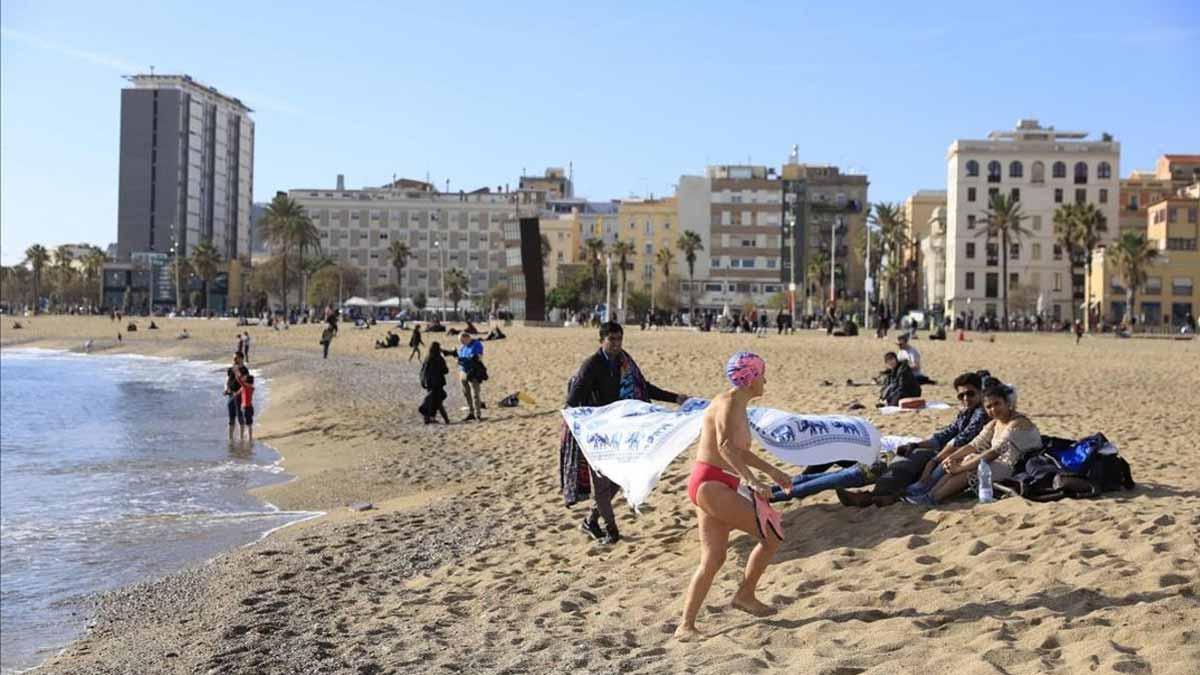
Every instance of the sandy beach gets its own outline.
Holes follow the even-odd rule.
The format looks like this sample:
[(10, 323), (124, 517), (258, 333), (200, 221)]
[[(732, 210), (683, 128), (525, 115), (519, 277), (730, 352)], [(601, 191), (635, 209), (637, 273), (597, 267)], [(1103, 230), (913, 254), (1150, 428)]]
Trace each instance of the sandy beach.
[[(617, 499), (624, 539), (611, 549), (592, 543), (577, 528), (587, 506), (564, 508), (557, 481), (559, 414), (567, 379), (597, 344), (594, 329), (505, 328), (511, 339), (487, 343), (486, 421), (461, 425), (462, 393), (450, 386), (451, 427), (420, 424), (416, 361), (407, 362), (408, 349), (373, 350), (383, 325), (365, 331), (344, 327), (327, 360), (320, 359), (319, 326), (295, 326), (284, 332), (253, 326), (252, 364), (269, 383), (270, 399), (255, 435), (281, 452), (292, 482), (262, 489), (260, 496), (283, 509), (329, 512), (189, 570), (98, 597), (90, 631), (37, 673), (753, 673), (1200, 673), (1200, 479), (1193, 440), (1200, 418), (1200, 342), (1088, 337), (1078, 347), (1069, 335), (1002, 334), (965, 343), (917, 341), (926, 371), (939, 382), (925, 397), (951, 402), (953, 375), (982, 367), (1020, 387), (1020, 407), (1047, 435), (1074, 437), (1104, 432), (1131, 464), (1137, 489), (1096, 499), (1039, 504), (1012, 498), (981, 507), (966, 499), (939, 507), (843, 508), (832, 492), (783, 506), (788, 540), (762, 580), (760, 597), (780, 609), (772, 618), (753, 618), (727, 608), (753, 540), (738, 536), (699, 617), (705, 641), (683, 645), (672, 640), (686, 584), (698, 558), (695, 516), (685, 494), (689, 457), (671, 464), (639, 517)], [(855, 399), (870, 407), (876, 390), (843, 384), (873, 376), (891, 344), (867, 336), (835, 340), (816, 332), (764, 338), (629, 328), (624, 345), (654, 384), (708, 398), (723, 388), (722, 365), (730, 353), (744, 347), (764, 355), (770, 371), (764, 405), (805, 413), (841, 413)], [(0, 345), (75, 349), (92, 338), (93, 353), (120, 352), (227, 362), (240, 330), (233, 321), (156, 319), (162, 330), (125, 333), (121, 343), (109, 318), (23, 317), (20, 331), (4, 316)], [(868, 409), (864, 415), (885, 434), (926, 435), (953, 418), (952, 410), (884, 416)], [(500, 409), (498, 399), (521, 389), (538, 403)], [(375, 510), (352, 512), (347, 503), (372, 501)], [(174, 339), (184, 326), (192, 338)]]

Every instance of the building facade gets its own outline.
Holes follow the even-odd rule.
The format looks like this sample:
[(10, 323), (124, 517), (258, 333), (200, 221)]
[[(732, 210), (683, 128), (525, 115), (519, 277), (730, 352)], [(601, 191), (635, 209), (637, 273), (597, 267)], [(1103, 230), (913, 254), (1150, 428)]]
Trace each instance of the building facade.
[(938, 316), (942, 316), (945, 308), (946, 270), (946, 226), (947, 218), (945, 205), (936, 207), (930, 215), (928, 233), (919, 239), (920, 253), (919, 261), (922, 307)]
[[(482, 298), (492, 287), (510, 282), (505, 242), (507, 230), (517, 233), (517, 218), (522, 215), (519, 192), (495, 193), (486, 188), (472, 192), (445, 193), (436, 191), (427, 183), (400, 180), (378, 188), (346, 189), (292, 189), (287, 195), (303, 206), (319, 232), (323, 254), (361, 269), (365, 286), (372, 295), (394, 283), (405, 299), (424, 292), (430, 308), (451, 307), (450, 298), (443, 296), (443, 273), (456, 268), (467, 276), (468, 286), (461, 308), (483, 307)], [(388, 252), (392, 242), (405, 242), (412, 253), (400, 278)]]
[[(1117, 237), (1120, 145), (1107, 135), (1100, 140), (1088, 140), (1086, 133), (1061, 131), (1042, 126), (1035, 120), (1021, 120), (1014, 131), (994, 131), (984, 140), (956, 140), (947, 152), (946, 314), (951, 317), (964, 314), (1000, 316), (1002, 299), (1001, 282), (1009, 285), (1009, 315), (1033, 315), (1040, 305), (1046, 318), (1068, 320), (1080, 313), (1084, 295), (1083, 278), (1073, 279), (1068, 257), (1055, 241), (1053, 218), (1054, 209), (1068, 203), (1093, 203), (1104, 218), (1100, 231), (1105, 244)], [(1000, 252), (1000, 242), (987, 238), (983, 222), (991, 193), (1002, 192), (1019, 202), (1026, 219), (1021, 225), (1031, 233), (1019, 241), (1010, 241), (1010, 251)], [(1001, 280), (1000, 254), (1008, 255), (1008, 280)]]
[(632, 243), (635, 250), (629, 262), (627, 291), (637, 289), (648, 293), (663, 287), (668, 281), (656, 260), (659, 251), (666, 249), (672, 252), (675, 260), (670, 274), (678, 276), (679, 260), (683, 257), (675, 245), (680, 235), (677, 199), (671, 198), (630, 199), (621, 201), (618, 206), (618, 240)]
[[(1147, 222), (1145, 228), (1149, 242), (1158, 252), (1158, 257), (1150, 267), (1146, 282), (1136, 290), (1133, 314), (1142, 327), (1181, 326), (1189, 315), (1194, 320), (1200, 310), (1200, 299), (1196, 286), (1200, 279), (1200, 198), (1181, 194), (1161, 199), (1147, 206)], [(1093, 298), (1098, 299), (1102, 319), (1111, 324), (1119, 324), (1125, 315), (1128, 298), (1122, 274), (1104, 248), (1098, 250), (1093, 261), (1094, 274), (1091, 284)]]
[(1129, 177), (1120, 181), (1120, 228), (1122, 232), (1129, 230), (1145, 233), (1147, 221), (1147, 206), (1167, 197), (1174, 196), (1191, 184), (1200, 184), (1200, 155), (1173, 154), (1159, 156), (1154, 171), (1132, 171)]
[(224, 260), (250, 259), (254, 144), (254, 123), (250, 117), (251, 109), (238, 100), (183, 75), (138, 75), (127, 78), (133, 86), (122, 90), (119, 173), (118, 258), (126, 262), (134, 252), (170, 253), (174, 243), (185, 256), (200, 242), (210, 242)]
[[(904, 200), (901, 206), (901, 214), (904, 219), (906, 239), (906, 245), (900, 262), (904, 273), (902, 280), (901, 309), (913, 308), (926, 310), (933, 309), (929, 302), (931, 281), (928, 273), (930, 269), (937, 269), (937, 265), (930, 267), (925, 261), (926, 249), (937, 250), (933, 243), (928, 248), (925, 244), (936, 228), (935, 218), (939, 214), (944, 220), (947, 195), (946, 190), (918, 190)], [(941, 226), (942, 264), (941, 275), (944, 280), (944, 222)]]

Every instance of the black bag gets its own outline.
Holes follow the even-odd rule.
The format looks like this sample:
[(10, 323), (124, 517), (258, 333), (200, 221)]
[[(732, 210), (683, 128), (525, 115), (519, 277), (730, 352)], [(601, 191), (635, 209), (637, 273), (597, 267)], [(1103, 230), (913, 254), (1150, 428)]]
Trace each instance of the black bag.
[(476, 357), (469, 362), (467, 373), (468, 380), (481, 383), (489, 379), (487, 368), (480, 358)]

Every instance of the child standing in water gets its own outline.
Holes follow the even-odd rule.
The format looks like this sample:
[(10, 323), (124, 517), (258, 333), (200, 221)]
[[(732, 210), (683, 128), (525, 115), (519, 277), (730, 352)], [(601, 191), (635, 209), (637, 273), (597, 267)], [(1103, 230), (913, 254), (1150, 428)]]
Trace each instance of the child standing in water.
[(253, 444), (253, 421), (254, 409), (253, 404), (254, 378), (244, 366), (235, 371), (240, 386), (241, 408), (244, 421), (241, 437), (245, 438), (248, 432), (248, 440)]

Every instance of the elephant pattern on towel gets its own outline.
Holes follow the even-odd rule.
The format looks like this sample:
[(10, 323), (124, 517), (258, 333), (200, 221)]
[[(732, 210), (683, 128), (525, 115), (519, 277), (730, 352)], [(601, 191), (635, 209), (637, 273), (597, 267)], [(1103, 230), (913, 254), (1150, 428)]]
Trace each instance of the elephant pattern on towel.
[(803, 432), (807, 432), (811, 435), (814, 435), (818, 433), (824, 434), (829, 433), (829, 427), (825, 422), (806, 418), (801, 418), (799, 425), (799, 431)]

